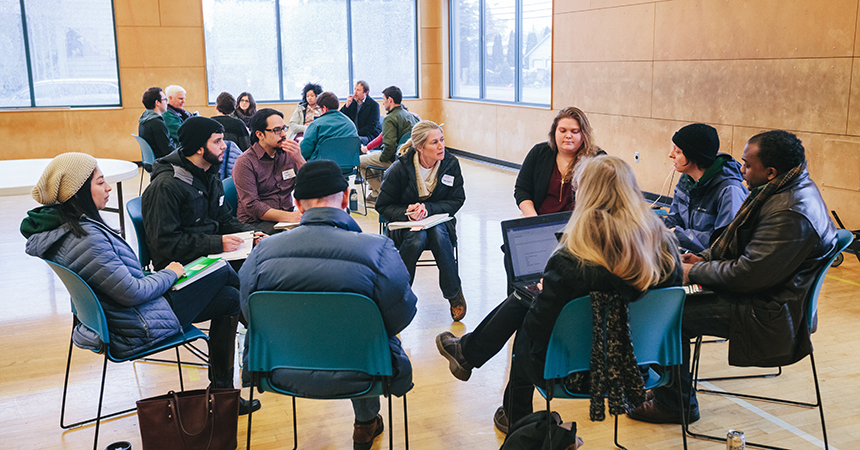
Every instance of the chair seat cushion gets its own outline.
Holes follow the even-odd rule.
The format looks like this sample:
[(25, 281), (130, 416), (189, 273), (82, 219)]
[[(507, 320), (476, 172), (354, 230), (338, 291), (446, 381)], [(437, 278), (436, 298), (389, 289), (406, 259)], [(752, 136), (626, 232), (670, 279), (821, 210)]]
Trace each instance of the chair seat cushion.
[(97, 353), (100, 353), (104, 351), (103, 343), (96, 332), (82, 323), (78, 323), (75, 327), (72, 336), (73, 343), (78, 347), (85, 350), (90, 350)]
[(366, 373), (358, 371), (337, 371), (293, 369), (274, 369), (271, 375), (271, 385), (277, 389), (292, 393), (299, 397), (312, 398), (343, 398), (364, 394), (372, 388), (374, 380), (372, 376)]

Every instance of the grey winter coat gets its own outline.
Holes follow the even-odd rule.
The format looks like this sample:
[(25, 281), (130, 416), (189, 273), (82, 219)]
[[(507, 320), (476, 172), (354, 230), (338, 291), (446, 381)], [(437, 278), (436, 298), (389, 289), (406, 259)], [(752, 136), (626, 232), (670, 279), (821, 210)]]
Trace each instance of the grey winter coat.
[(66, 226), (32, 235), (26, 242), (26, 254), (53, 261), (77, 273), (95, 292), (104, 310), (110, 334), (110, 354), (117, 358), (124, 358), (152, 348), (165, 339), (182, 332), (181, 326), (164, 295), (176, 280), (176, 273), (167, 269), (148, 275), (144, 274), (135, 252), (120, 236), (102, 224), (85, 216), (79, 222), (88, 235), (78, 238)]

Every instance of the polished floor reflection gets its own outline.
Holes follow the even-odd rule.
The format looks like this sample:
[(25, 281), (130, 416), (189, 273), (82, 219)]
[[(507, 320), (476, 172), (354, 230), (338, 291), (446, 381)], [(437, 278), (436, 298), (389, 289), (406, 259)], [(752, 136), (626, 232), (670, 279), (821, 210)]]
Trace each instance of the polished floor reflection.
[[(512, 196), (515, 171), (461, 159), (468, 198), (458, 217), (460, 272), (469, 309), (463, 323), (452, 323), (438, 284), (438, 273), (434, 267), (419, 267), (414, 288), (419, 298), (417, 317), (400, 336), (413, 362), (415, 388), (408, 394), (410, 445), (416, 449), (496, 449), (504, 437), (493, 428), (492, 414), (500, 403), (508, 368), (509, 348), (494, 358), (464, 383), (451, 376), (432, 339), (446, 329), (459, 335), (475, 327), (505, 296), (505, 277), (502, 265), (500, 221), (519, 215)], [(72, 318), (66, 290), (43, 261), (24, 255), (24, 240), (18, 231), (20, 221), (36, 203), (23, 197), (0, 197), (0, 343), (0, 449), (76, 449), (92, 447), (93, 426), (66, 431), (59, 429), (60, 400)], [(854, 344), (860, 341), (860, 263), (854, 255), (846, 254), (845, 263), (830, 271), (821, 295), (819, 331), (813, 336), (831, 447), (843, 450), (860, 448), (860, 358), (855, 356)], [(822, 448), (817, 411), (703, 395), (700, 399), (702, 418), (694, 428), (719, 435), (731, 428), (745, 431), (747, 438), (793, 448)], [(298, 400), (300, 448), (307, 449), (351, 449), (352, 411), (348, 401)], [(109, 365), (105, 410), (125, 409), (142, 397), (158, 395), (179, 387), (175, 366), (147, 363)], [(291, 407), (288, 397), (263, 394), (263, 409), (254, 415), (253, 442), (256, 449), (292, 448)], [(96, 408), (102, 357), (76, 349), (73, 355), (68, 420), (92, 416)], [(713, 383), (723, 389), (792, 396), (805, 400), (815, 399), (806, 360), (785, 369), (783, 376), (773, 379)], [(681, 448), (679, 427), (643, 424), (621, 418), (619, 440), (631, 449)], [(557, 401), (552, 404), (566, 421), (576, 421), (588, 449), (612, 448), (612, 421), (589, 422), (587, 401)], [(134, 414), (103, 422), (98, 447), (103, 448), (113, 441), (126, 440), (141, 449), (137, 419)], [(707, 344), (701, 370), (714, 374), (739, 373), (739, 369), (726, 368), (726, 344)], [(187, 387), (202, 388), (208, 383), (205, 371), (191, 366), (183, 368)], [(402, 405), (394, 400), (395, 446), (403, 449)], [(367, 217), (353, 215), (366, 232), (378, 232), (378, 218), (372, 210)], [(723, 444), (692, 440), (690, 449), (722, 448)], [(245, 420), (239, 420), (240, 448), (244, 448)], [(387, 448), (387, 430), (372, 448)], [(104, 214), (109, 223), (118, 225), (116, 214)], [(127, 182), (127, 193), (137, 184), (137, 179)], [(136, 247), (132, 226), (128, 240)], [(543, 400), (536, 396), (536, 408), (542, 408)]]

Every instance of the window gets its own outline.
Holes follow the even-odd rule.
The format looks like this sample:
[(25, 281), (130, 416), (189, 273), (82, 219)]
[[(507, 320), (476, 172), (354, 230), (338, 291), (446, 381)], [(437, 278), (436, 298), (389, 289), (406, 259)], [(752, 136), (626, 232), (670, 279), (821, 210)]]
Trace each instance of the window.
[(209, 102), (213, 103), (221, 92), (229, 92), (236, 96), (244, 91), (251, 92), (257, 102), (300, 101), (302, 87), (309, 82), (317, 83), (342, 98), (351, 95), (356, 81), (365, 80), (371, 85), (371, 94), (378, 98), (385, 87), (396, 85), (403, 91), (404, 97), (417, 97), (417, 23), (416, 0), (214, 0), (203, 0)]
[(451, 97), (494, 101), (549, 105), (551, 97), (552, 0), (450, 0), (450, 12)]
[(4, 49), (4, 60), (0, 68), (0, 107), (104, 106), (117, 106), (121, 105), (112, 0), (0, 0), (0, 40)]

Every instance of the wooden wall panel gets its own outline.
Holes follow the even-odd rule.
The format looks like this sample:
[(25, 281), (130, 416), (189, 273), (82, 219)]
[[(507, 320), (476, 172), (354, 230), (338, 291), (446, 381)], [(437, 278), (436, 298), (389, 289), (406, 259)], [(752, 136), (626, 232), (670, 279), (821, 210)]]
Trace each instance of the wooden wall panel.
[(443, 95), (441, 80), (443, 76), (442, 69), (442, 64), (421, 64), (421, 84), (420, 97), (424, 99), (441, 99)]
[(851, 56), (854, 42), (856, 0), (835, 0), (824, 2), (812, 2), (805, 0), (697, 0), (664, 2), (656, 4), (655, 59), (661, 60), (778, 58), (839, 57)]
[(841, 139), (826, 139), (821, 157), (823, 163), (819, 172), (822, 186), (826, 186), (860, 193), (860, 140), (849, 141)]
[(779, 60), (688, 61), (654, 62), (653, 116), (657, 118), (745, 125), (766, 128), (782, 128), (831, 133), (844, 133), (847, 125), (848, 98), (851, 69), (851, 58), (823, 59)]
[(619, 8), (615, 8), (556, 15), (554, 25), (554, 62), (585, 61), (622, 61), (651, 60), (653, 55), (654, 17), (654, 4), (645, 4)]
[(501, 106), (474, 102), (448, 100), (442, 111), (441, 122), (444, 122), (446, 145), (450, 147), (491, 157), (498, 158), (498, 127), (506, 126), (497, 120), (497, 110)]
[(860, 135), (860, 58), (852, 58), (852, 68), (851, 85), (849, 101), (848, 116), (848, 121), (846, 133), (850, 135)]
[(202, 29), (198, 27), (117, 27), (117, 44), (120, 51), (120, 67), (171, 67), (175, 68), (188, 67), (205, 67), (204, 40)]
[(200, 67), (168, 68), (156, 67), (154, 68), (125, 68), (121, 69), (123, 100), (123, 105), (130, 109), (140, 108), (142, 113), (143, 106), (141, 101), (144, 91), (150, 87), (157, 86), (164, 88), (172, 84), (181, 85), (186, 91), (186, 109), (190, 111), (209, 107), (207, 99), (207, 88), (204, 68)]
[(422, 27), (420, 30), (419, 42), (420, 62), (423, 64), (441, 64), (442, 60), (442, 49), (443, 45), (442, 30), (441, 28), (430, 28)]
[(673, 1), (671, 0), (589, 0), (557, 0), (555, 3), (555, 13), (572, 12), (626, 6), (644, 4), (650, 4), (657, 3), (661, 1)]
[(202, 37), (203, 31), (203, 26), (202, 3), (198, 1), (189, 1), (159, 0), (161, 25), (167, 27), (196, 27)]
[(568, 106), (578, 106), (584, 110), (612, 114), (639, 116), (649, 116), (651, 111), (652, 62), (605, 62), (603, 63), (554, 63), (554, 71), (565, 75), (554, 77), (554, 108), (561, 109)]
[[(557, 111), (538, 108), (515, 107), (517, 108), (497, 108), (497, 120), (499, 124), (497, 135), (498, 149), (497, 158), (520, 164), (534, 144), (548, 140), (548, 132)], [(472, 151), (464, 148), (463, 150)]]
[(160, 21), (159, 2), (150, 0), (120, 0), (114, 2), (115, 24), (118, 26), (150, 26), (148, 27), (161, 26)]

